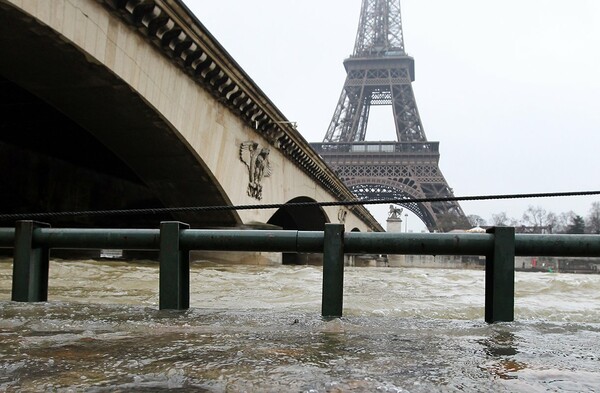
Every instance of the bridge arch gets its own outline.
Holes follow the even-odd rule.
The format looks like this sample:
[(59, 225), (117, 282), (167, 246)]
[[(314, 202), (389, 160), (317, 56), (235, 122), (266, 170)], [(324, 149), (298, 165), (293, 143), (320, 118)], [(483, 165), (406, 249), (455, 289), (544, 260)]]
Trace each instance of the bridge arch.
[[(267, 224), (275, 225), (285, 230), (319, 231), (323, 231), (325, 224), (330, 222), (327, 215), (321, 206), (284, 206), (275, 212), (269, 220)], [(301, 253), (282, 253), (282, 263), (286, 265), (295, 265), (318, 264), (322, 263), (321, 256), (317, 255)], [(287, 204), (294, 203), (315, 202), (315, 200), (306, 196), (302, 196), (291, 199)]]
[[(320, 231), (324, 229), (325, 224), (330, 222), (323, 208), (319, 206), (285, 206), (278, 209), (269, 220), (267, 224), (275, 225), (285, 230)], [(313, 202), (317, 202), (313, 199), (308, 197), (302, 196), (289, 200), (286, 204), (294, 203)]]
[[(87, 54), (74, 45), (67, 45), (57, 32), (40, 26), (32, 19), (24, 18), (15, 8), (9, 8), (0, 15), (0, 45), (3, 60), (0, 65), (0, 83), (8, 101), (0, 103), (0, 150), (4, 160), (22, 163), (16, 168), (12, 165), (2, 165), (3, 196), (20, 195), (20, 199), (2, 197), (3, 212), (36, 212), (74, 210), (96, 210), (225, 205), (231, 204), (219, 183), (202, 159), (170, 123), (130, 86), (104, 65), (89, 61)], [(74, 219), (53, 220), (53, 225), (106, 225), (155, 226), (162, 220), (180, 219), (177, 213), (151, 217), (128, 216), (126, 221), (121, 217), (78, 217)], [(197, 227), (239, 225), (241, 220), (235, 211), (202, 214), (186, 213), (183, 220)], [(45, 72), (38, 72), (42, 63)], [(38, 189), (45, 184), (45, 190)]]

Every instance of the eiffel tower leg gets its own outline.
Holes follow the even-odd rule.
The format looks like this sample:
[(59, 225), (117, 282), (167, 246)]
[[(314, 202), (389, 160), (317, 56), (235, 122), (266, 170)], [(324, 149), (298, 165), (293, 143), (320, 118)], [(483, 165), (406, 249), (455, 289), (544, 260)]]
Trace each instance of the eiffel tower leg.
[(369, 106), (366, 102), (364, 87), (349, 87), (347, 81), (341, 94), (329, 127), (323, 142), (333, 142), (363, 140), (365, 136), (369, 113)]

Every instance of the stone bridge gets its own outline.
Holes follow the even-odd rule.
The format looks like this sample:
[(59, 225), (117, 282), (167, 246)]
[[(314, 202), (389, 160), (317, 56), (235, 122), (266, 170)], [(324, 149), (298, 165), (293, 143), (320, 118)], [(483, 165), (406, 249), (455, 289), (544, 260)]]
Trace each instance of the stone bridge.
[[(356, 199), (294, 127), (193, 14), (180, 0), (0, 0), (0, 213), (8, 213), (267, 204), (318, 201), (330, 202)], [(381, 227), (364, 207), (284, 207), (279, 209), (175, 213), (146, 216), (80, 216), (50, 220), (52, 226), (77, 226), (156, 227), (161, 220), (180, 220), (196, 228), (238, 227), (322, 230), (324, 223), (344, 221), (348, 230), (381, 231)]]

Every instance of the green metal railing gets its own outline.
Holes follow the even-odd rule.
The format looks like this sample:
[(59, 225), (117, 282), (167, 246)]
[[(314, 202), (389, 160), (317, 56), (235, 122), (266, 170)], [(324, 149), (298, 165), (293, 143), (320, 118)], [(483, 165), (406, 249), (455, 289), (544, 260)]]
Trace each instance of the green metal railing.
[(474, 255), (485, 256), (485, 322), (514, 321), (514, 257), (522, 256), (600, 257), (600, 235), (546, 235), (516, 234), (513, 227), (495, 227), (482, 234), (392, 233), (372, 233), (344, 232), (344, 225), (327, 224), (324, 231), (212, 230), (195, 230), (180, 222), (162, 222), (159, 229), (68, 229), (52, 228), (47, 224), (31, 221), (18, 221), (15, 228), (0, 228), (0, 248), (13, 248), (12, 301), (29, 302), (47, 301), (49, 259), (50, 249), (92, 249), (159, 250), (159, 309), (183, 310), (189, 308), (189, 250), (323, 253), (323, 272), (322, 317), (342, 317), (343, 302), (344, 254), (462, 255)]

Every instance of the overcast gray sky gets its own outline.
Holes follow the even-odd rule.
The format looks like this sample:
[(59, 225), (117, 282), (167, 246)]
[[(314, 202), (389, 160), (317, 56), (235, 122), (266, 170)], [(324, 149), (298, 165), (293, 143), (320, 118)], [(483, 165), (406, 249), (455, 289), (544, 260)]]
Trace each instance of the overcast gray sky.
[[(440, 141), (440, 167), (456, 196), (596, 190), (600, 187), (600, 0), (402, 0), (402, 8), (406, 51), (416, 60), (416, 81), (412, 84), (428, 141)], [(183, 0), (290, 121), (298, 121), (298, 130), (310, 142), (323, 140), (346, 77), (342, 62), (353, 51), (361, 0)], [(558, 214), (571, 210), (585, 217), (592, 203), (600, 197), (571, 198), (461, 203), (466, 214), (476, 214), (489, 221), (494, 213), (506, 212), (509, 217), (519, 219), (528, 206), (538, 206)], [(369, 123), (367, 140), (395, 140), (391, 107), (376, 107)], [(385, 227), (387, 205), (369, 209)], [(408, 217), (408, 230), (421, 231), (425, 226), (412, 215)]]

